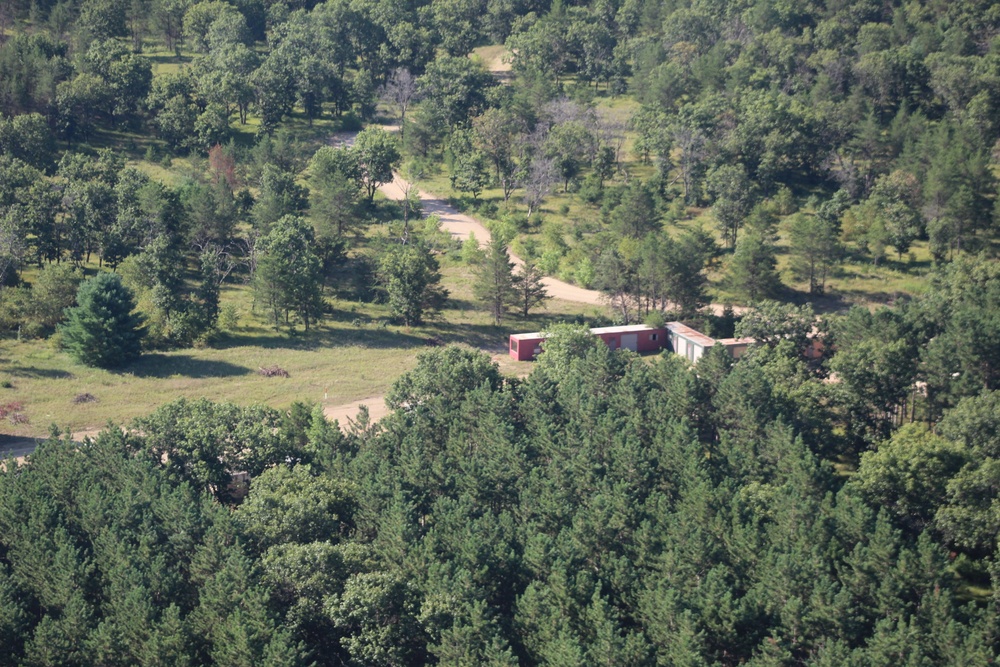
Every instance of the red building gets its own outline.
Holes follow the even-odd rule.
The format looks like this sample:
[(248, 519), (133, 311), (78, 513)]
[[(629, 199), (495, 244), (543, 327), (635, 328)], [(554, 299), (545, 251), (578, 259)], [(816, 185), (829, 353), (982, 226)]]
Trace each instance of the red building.
[[(591, 330), (591, 334), (600, 338), (612, 349), (626, 349), (638, 352), (658, 351), (667, 347), (667, 328), (655, 328), (645, 325), (631, 325), (596, 328)], [(511, 334), (509, 344), (510, 357), (519, 361), (531, 361), (542, 351), (542, 344), (546, 337), (544, 332)]]
[(541, 351), (541, 345), (547, 335), (544, 332), (511, 334), (509, 341), (509, 353), (512, 358), (519, 361), (532, 361)]

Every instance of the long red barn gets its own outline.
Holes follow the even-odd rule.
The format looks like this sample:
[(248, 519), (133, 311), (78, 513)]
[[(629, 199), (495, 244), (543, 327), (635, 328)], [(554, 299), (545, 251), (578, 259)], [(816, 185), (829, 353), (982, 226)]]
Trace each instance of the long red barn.
[[(595, 328), (590, 330), (592, 335), (599, 337), (612, 349), (626, 349), (638, 352), (656, 351), (667, 347), (667, 329), (650, 327), (646, 324)], [(510, 357), (520, 361), (529, 361), (535, 359), (542, 350), (542, 343), (548, 335), (544, 332), (511, 334), (509, 345)]]

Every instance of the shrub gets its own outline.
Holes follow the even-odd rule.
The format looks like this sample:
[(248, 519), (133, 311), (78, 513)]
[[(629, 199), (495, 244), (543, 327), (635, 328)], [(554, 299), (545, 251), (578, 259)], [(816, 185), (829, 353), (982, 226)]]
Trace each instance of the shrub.
[(644, 317), (644, 324), (654, 328), (661, 328), (665, 327), (667, 320), (664, 312), (657, 310), (652, 310)]

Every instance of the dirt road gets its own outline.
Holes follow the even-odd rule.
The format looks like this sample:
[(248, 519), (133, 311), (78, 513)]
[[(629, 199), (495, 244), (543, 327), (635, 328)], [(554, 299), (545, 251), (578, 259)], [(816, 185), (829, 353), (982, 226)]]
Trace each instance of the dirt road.
[[(473, 233), (481, 245), (488, 243), (491, 238), (490, 232), (479, 221), (458, 211), (441, 198), (423, 191), (419, 191), (419, 197), (425, 215), (437, 215), (441, 221), (441, 227), (452, 234), (453, 238), (463, 241), (469, 238)], [(543, 282), (551, 297), (584, 304), (599, 305), (606, 303), (600, 292), (579, 287), (551, 277), (545, 277)], [(378, 189), (389, 198), (396, 200), (403, 199), (407, 190), (414, 187), (398, 174), (394, 174), (394, 180)], [(511, 260), (519, 267), (524, 261), (511, 253)]]
[[(442, 199), (432, 194), (417, 190), (425, 215), (437, 215), (441, 221), (441, 227), (451, 233), (454, 239), (465, 241), (472, 232), (481, 245), (488, 243), (491, 237), (490, 232), (479, 221), (458, 211)], [(570, 284), (552, 277), (544, 277), (543, 283), (551, 297), (573, 302), (595, 305), (606, 305), (607, 301), (599, 291), (584, 288)], [(383, 185), (379, 189), (386, 197), (396, 200), (403, 199), (408, 188), (414, 187), (397, 173), (391, 183)], [(710, 304), (713, 314), (721, 315), (724, 309), (723, 304)], [(524, 262), (511, 252), (510, 256), (516, 267)], [(745, 312), (746, 308), (734, 307), (737, 314)]]
[[(421, 190), (401, 177), (398, 173), (394, 173), (394, 180), (378, 188), (388, 198), (396, 201), (403, 199), (408, 191), (417, 190), (425, 216), (437, 215), (441, 221), (441, 227), (451, 233), (454, 238), (463, 241), (469, 238), (470, 234), (474, 234), (481, 245), (488, 243), (491, 237), (490, 232), (477, 220), (460, 212), (439, 197)], [(606, 303), (600, 292), (579, 287), (551, 277), (546, 277), (542, 280), (551, 297), (573, 302), (591, 305), (601, 305)], [(331, 135), (330, 144), (335, 147), (348, 147), (354, 144), (355, 132), (342, 132)], [(388, 132), (398, 132), (398, 126), (382, 125), (382, 129)], [(511, 253), (511, 260), (519, 267), (524, 261)]]

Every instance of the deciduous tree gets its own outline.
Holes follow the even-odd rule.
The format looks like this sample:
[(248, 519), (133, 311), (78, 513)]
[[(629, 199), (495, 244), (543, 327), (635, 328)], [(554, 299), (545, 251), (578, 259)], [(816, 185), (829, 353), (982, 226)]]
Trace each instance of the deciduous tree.
[(437, 261), (426, 247), (418, 242), (412, 242), (405, 244), (387, 244), (378, 257), (378, 272), (380, 283), (386, 291), (392, 315), (408, 326), (421, 323), (426, 313), (436, 311), (442, 304), (448, 293), (440, 285), (440, 278)]
[(369, 127), (359, 133), (356, 138), (352, 149), (357, 160), (359, 180), (363, 189), (371, 202), (379, 186), (391, 182), (393, 178), (393, 171), (401, 158), (393, 137), (379, 127)]
[(255, 292), (271, 312), (275, 326), (280, 325), (283, 315), (285, 323), (289, 323), (289, 314), (294, 313), (307, 329), (321, 316), (323, 307), (321, 291), (322, 281), (321, 262), (316, 252), (313, 229), (300, 217), (287, 214), (276, 222), (270, 232), (261, 239), (256, 271), (254, 278)]

